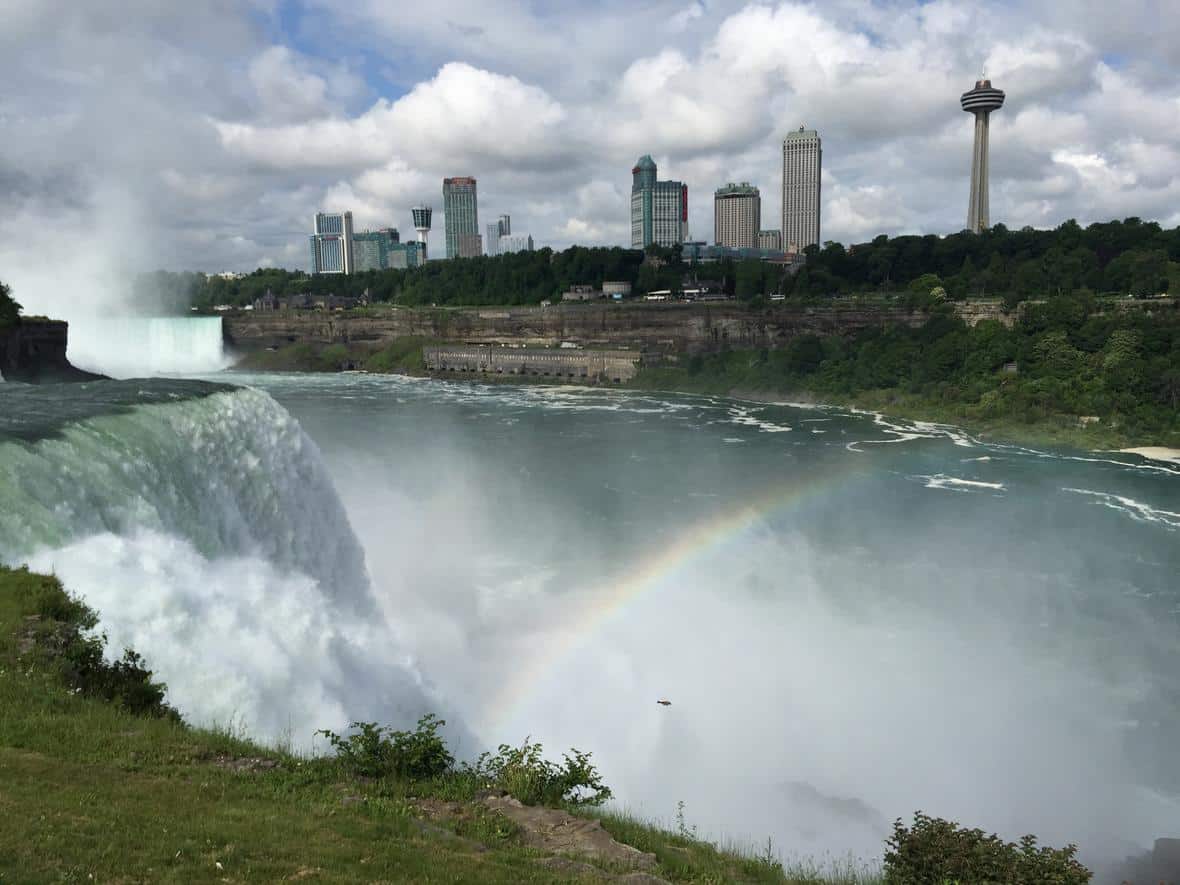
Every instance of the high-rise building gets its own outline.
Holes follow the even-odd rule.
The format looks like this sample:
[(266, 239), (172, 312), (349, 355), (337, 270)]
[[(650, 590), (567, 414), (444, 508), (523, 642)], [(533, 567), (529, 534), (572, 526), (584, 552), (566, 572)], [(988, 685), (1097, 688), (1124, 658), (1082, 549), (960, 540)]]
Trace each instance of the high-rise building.
[(758, 233), (758, 248), (761, 250), (782, 251), (782, 240), (781, 231), (776, 229), (770, 230), (760, 230)]
[(716, 244), (724, 247), (740, 249), (758, 249), (758, 236), (761, 218), (761, 202), (759, 189), (746, 182), (736, 184), (732, 182), (714, 192), (714, 239)]
[(534, 251), (534, 241), (530, 234), (516, 235), (507, 234), (500, 237), (498, 244), (498, 248), (499, 254), (508, 254), (525, 251)]
[(687, 233), (688, 201), (687, 186), (680, 181), (658, 181), (656, 164), (649, 155), (643, 155), (632, 170), (633, 182), (631, 201), (631, 248), (641, 249), (653, 243), (663, 246), (670, 246), (684, 242)]
[(410, 241), (403, 243), (394, 243), (389, 247), (388, 260), (388, 269), (404, 269), (422, 266), (426, 261), (426, 243), (419, 241)]
[[(445, 223), (446, 258), (472, 257), (482, 254), (482, 249), (472, 254), (471, 250), (474, 244), (478, 244), (481, 240), (478, 229), (477, 194), (476, 178), (471, 177), (456, 177), (443, 179), (443, 191)], [(461, 250), (460, 244), (462, 238), (466, 238), (466, 249)]]
[(413, 222), (417, 235), (417, 241), (423, 245), (422, 253), (423, 260), (425, 260), (427, 242), (432, 220), (432, 208), (424, 205), (420, 205), (411, 208)]
[(973, 156), (969, 207), (966, 228), (977, 233), (989, 227), (989, 113), (1002, 107), (1006, 93), (993, 87), (989, 79), (979, 79), (973, 89), (961, 95), (961, 106), (964, 111), (973, 113), (975, 117)]
[(511, 233), (510, 215), (500, 215), (496, 222), (486, 226), (486, 237), (485, 246), (486, 254), (490, 256), (500, 254), (500, 240)]
[(314, 220), (314, 232), (309, 239), (312, 274), (351, 274), (353, 270), (353, 227), (352, 212), (340, 213), (316, 213)]
[(396, 228), (386, 228), (376, 231), (366, 231), (353, 234), (352, 241), (353, 272), (387, 269), (390, 265), (389, 258), (391, 247), (400, 242), (400, 235)]
[(483, 254), (482, 237), (479, 233), (463, 233), (458, 236), (457, 253), (455, 257), (464, 258), (472, 258), (479, 257)]
[(816, 130), (806, 130), (801, 125), (798, 130), (787, 135), (783, 143), (782, 210), (782, 248), (789, 252), (800, 252), (808, 246), (820, 243), (820, 210), (822, 151), (821, 140)]

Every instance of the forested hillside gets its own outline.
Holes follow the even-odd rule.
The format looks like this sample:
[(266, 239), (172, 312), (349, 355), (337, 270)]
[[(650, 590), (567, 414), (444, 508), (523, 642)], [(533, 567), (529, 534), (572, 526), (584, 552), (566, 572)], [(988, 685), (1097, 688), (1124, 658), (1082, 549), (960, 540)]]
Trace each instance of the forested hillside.
[(639, 383), (652, 387), (719, 392), (738, 390), (812, 394), (825, 402), (852, 402), (888, 411), (1000, 431), (1004, 435), (1057, 435), (1094, 444), (1145, 443), (1180, 446), (1180, 310), (1172, 300), (1131, 310), (1086, 294), (1075, 293), (1024, 306), (1012, 329), (990, 320), (969, 328), (946, 307), (934, 307), (925, 325), (868, 328), (852, 337), (803, 335), (776, 351), (734, 351), (690, 360), (680, 368), (643, 371)]

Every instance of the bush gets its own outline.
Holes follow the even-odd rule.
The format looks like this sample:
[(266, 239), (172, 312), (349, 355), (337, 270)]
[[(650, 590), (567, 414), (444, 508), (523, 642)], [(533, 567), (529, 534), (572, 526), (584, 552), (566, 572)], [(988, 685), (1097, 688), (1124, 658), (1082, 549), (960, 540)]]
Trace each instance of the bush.
[(67, 594), (56, 580), (49, 580), (38, 589), (36, 609), (44, 624), (39, 644), (48, 651), (66, 685), (77, 692), (118, 704), (133, 714), (180, 719), (178, 712), (164, 701), (167, 685), (152, 680), (152, 672), (144, 664), (143, 658), (131, 649), (125, 649), (122, 659), (109, 663), (105, 660), (106, 634), (90, 634), (98, 621), (96, 613), (79, 600)]
[(889, 885), (925, 885), (929, 883), (959, 883), (975, 885), (1084, 885), (1090, 881), (1091, 872), (1075, 859), (1076, 846), (1071, 844), (1061, 849), (1038, 847), (1036, 837), (1027, 834), (1017, 843), (1006, 843), (996, 834), (986, 835), (982, 830), (961, 828), (957, 823), (930, 817), (918, 811), (912, 827), (905, 826), (900, 819), (895, 821), (893, 834), (887, 841), (885, 857), (885, 882)]
[(411, 780), (423, 780), (449, 773), (455, 761), (437, 731), (447, 723), (432, 714), (427, 714), (418, 720), (416, 729), (412, 732), (378, 727), (376, 723), (354, 722), (350, 725), (356, 732), (344, 738), (329, 730), (316, 731), (328, 739), (342, 764), (354, 774), (369, 777), (393, 776)]
[(571, 749), (571, 754), (564, 754), (564, 765), (559, 765), (543, 758), (540, 743), (531, 743), (526, 739), (522, 746), (517, 748), (502, 744), (495, 755), (484, 753), (472, 764), (464, 764), (465, 772), (506, 792), (525, 804), (558, 806), (565, 804), (579, 806), (596, 806), (605, 803), (612, 795), (612, 791), (602, 782), (601, 775), (590, 761), (592, 754)]
[(0, 281), (0, 327), (17, 322), (22, 308), (11, 296), (11, 289)]

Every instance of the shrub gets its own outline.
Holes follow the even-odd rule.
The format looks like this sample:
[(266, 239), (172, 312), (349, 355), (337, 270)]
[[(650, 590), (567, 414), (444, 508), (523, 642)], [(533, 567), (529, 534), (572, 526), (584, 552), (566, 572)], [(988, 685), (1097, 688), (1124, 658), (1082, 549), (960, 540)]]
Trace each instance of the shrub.
[(0, 281), (0, 327), (17, 322), (22, 308), (11, 296), (11, 289)]
[(602, 782), (601, 775), (590, 761), (592, 754), (573, 749), (563, 756), (565, 764), (559, 765), (543, 758), (540, 743), (530, 743), (527, 739), (520, 747), (500, 746), (496, 754), (484, 753), (472, 764), (464, 764), (465, 772), (510, 794), (523, 803), (531, 805), (556, 805), (596, 806), (605, 803), (612, 795), (611, 790)]
[(400, 731), (379, 727), (375, 723), (353, 722), (349, 727), (358, 730), (345, 738), (327, 729), (315, 732), (326, 737), (336, 752), (337, 757), (353, 774), (370, 777), (393, 776), (411, 780), (424, 780), (445, 774), (453, 768), (454, 759), (437, 731), (447, 723), (430, 713), (419, 719), (415, 731)]
[(152, 672), (144, 664), (143, 658), (131, 649), (125, 649), (121, 659), (108, 663), (105, 659), (106, 635), (90, 633), (99, 621), (95, 612), (79, 600), (65, 592), (57, 580), (48, 580), (38, 589), (35, 601), (36, 609), (44, 624), (39, 644), (48, 651), (66, 685), (77, 692), (116, 703), (134, 714), (181, 719), (177, 711), (165, 702), (166, 684), (152, 680)]
[(995, 834), (988, 835), (978, 829), (966, 829), (953, 822), (927, 816), (920, 811), (915, 814), (912, 828), (905, 826), (900, 819), (895, 821), (893, 834), (887, 841), (885, 857), (885, 882), (889, 885), (924, 885), (928, 883), (959, 883), (975, 885), (1087, 885), (1092, 873), (1075, 859), (1076, 846), (1071, 844), (1061, 849), (1037, 846), (1036, 836), (1026, 835), (1017, 843), (1007, 843)]

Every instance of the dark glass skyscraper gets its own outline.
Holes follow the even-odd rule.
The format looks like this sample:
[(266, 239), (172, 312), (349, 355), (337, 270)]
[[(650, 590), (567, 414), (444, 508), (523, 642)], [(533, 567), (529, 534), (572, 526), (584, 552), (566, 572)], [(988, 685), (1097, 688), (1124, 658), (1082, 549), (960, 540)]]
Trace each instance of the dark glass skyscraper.
[(443, 190), (446, 258), (471, 257), (474, 246), (482, 241), (479, 235), (477, 205), (477, 190), (476, 179), (472, 177), (456, 177), (443, 179)]

